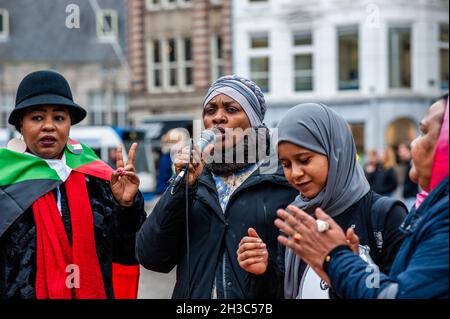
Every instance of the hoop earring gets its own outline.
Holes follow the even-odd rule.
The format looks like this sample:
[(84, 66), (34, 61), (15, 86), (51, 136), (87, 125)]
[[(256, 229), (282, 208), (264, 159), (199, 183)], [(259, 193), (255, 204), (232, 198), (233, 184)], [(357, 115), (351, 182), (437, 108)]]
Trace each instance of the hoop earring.
[(7, 144), (7, 149), (18, 153), (25, 153), (27, 147), (23, 139), (23, 137), (21, 134), (20, 138), (14, 138), (10, 140)]

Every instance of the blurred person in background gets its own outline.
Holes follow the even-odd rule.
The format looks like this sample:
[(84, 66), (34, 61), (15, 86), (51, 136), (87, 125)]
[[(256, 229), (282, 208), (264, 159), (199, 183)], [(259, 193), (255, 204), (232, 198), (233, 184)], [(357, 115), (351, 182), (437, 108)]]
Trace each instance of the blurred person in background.
[(116, 169), (117, 153), (117, 149), (113, 148), (110, 148), (108, 151), (108, 161), (107, 163), (111, 168)]
[(381, 195), (391, 197), (396, 189), (398, 184), (396, 174), (394, 167), (395, 163), (395, 155), (391, 148), (381, 151), (378, 155), (378, 159), (374, 160), (375, 152), (371, 151), (369, 162), (369, 167), (366, 167), (366, 176), (372, 190)]
[(405, 171), (403, 183), (402, 197), (408, 209), (411, 209), (416, 199), (416, 196), (419, 190), (417, 183), (413, 182), (410, 177), (409, 174), (411, 167), (411, 148), (409, 143), (400, 143), (398, 146), (398, 155), (400, 160), (404, 163), (405, 167)]
[(156, 190), (156, 194), (159, 195), (163, 194), (169, 185), (169, 182), (175, 171), (174, 166), (172, 162), (171, 155), (173, 149), (177, 144), (185, 146), (189, 137), (187, 131), (183, 129), (179, 128), (175, 128), (170, 130), (165, 134), (161, 137), (161, 153), (159, 161), (158, 177), (157, 182)]
[(372, 173), (376, 170), (378, 162), (378, 153), (376, 149), (372, 149), (368, 151), (367, 150), (366, 158), (366, 162), (364, 166), (364, 171), (366, 175), (367, 178), (368, 176), (368, 175)]

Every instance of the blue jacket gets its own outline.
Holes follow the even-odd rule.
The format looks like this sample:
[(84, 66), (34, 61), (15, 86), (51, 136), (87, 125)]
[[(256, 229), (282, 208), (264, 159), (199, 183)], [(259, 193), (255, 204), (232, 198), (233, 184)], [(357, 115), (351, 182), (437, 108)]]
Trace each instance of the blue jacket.
[(389, 275), (377, 272), (355, 254), (348, 250), (341, 250), (334, 255), (331, 260), (328, 274), (332, 285), (340, 296), (347, 298), (449, 298), (449, 182), (447, 177), (433, 190), (417, 210), (410, 213), (401, 226), (406, 235), (405, 239), (396, 256)]

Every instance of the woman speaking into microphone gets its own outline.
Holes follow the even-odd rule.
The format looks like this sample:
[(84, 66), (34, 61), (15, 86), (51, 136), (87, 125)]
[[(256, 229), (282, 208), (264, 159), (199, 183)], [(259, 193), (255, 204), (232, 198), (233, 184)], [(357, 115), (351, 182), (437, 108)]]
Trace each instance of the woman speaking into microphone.
[[(201, 155), (198, 149), (194, 148), (191, 159), (189, 147), (185, 148), (177, 154), (174, 160), (177, 176), (189, 162), (187, 195), (184, 180), (176, 187), (169, 186), (138, 234), (136, 250), (138, 261), (148, 269), (160, 272), (169, 272), (177, 265), (177, 282), (173, 292), (173, 298), (218, 298), (222, 299), (235, 298), (277, 297), (281, 295), (274, 278), (278, 276), (275, 259), (269, 260), (269, 269), (264, 276), (254, 276), (241, 269), (236, 259), (236, 250), (242, 237), (248, 235), (260, 240), (259, 248), (267, 248), (271, 256), (276, 256), (278, 231), (273, 223), (276, 217), (276, 210), (292, 202), (296, 194), (295, 190), (289, 186), (277, 161), (273, 172), (267, 173), (264, 169), (266, 163), (274, 159), (265, 154), (251, 158), (252, 144), (243, 132), (268, 132), (263, 123), (266, 107), (263, 94), (257, 84), (238, 76), (226, 76), (217, 80), (210, 88), (204, 100), (203, 109), (203, 122), (206, 129), (214, 129), (218, 132), (215, 145), (208, 145), (202, 153), (209, 154), (214, 148), (214, 155), (207, 162), (200, 160)], [(268, 138), (264, 135), (264, 145), (257, 146), (267, 148)], [(243, 159), (239, 159), (239, 150), (243, 150)], [(247, 285), (255, 287), (250, 294)]]

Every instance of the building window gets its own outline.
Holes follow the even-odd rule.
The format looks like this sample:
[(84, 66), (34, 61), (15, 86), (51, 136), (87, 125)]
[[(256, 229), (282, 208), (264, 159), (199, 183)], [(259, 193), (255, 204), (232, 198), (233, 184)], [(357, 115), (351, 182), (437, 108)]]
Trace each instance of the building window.
[(310, 30), (301, 30), (292, 32), (293, 59), (294, 75), (293, 81), (294, 87), (294, 92), (311, 91), (314, 89), (313, 83), (313, 43), (312, 34)]
[(168, 75), (167, 77), (168, 81), (167, 86), (172, 88), (178, 86), (177, 63), (177, 50), (176, 39), (171, 39), (167, 40), (166, 45), (166, 58), (168, 62), (168, 66), (167, 71)]
[(5, 9), (0, 9), (0, 40), (3, 39), (8, 38), (9, 34), (9, 14), (7, 10)]
[(211, 74), (212, 82), (224, 75), (224, 65), (222, 49), (222, 39), (220, 35), (216, 35), (211, 37)]
[(167, 8), (175, 8), (176, 4), (177, 4), (177, 0), (163, 0), (163, 5)]
[(357, 27), (338, 28), (338, 45), (339, 65), (338, 63), (339, 70), (338, 74), (339, 78), (338, 85), (340, 90), (355, 90), (359, 89), (359, 61), (358, 38), (358, 31)]
[(270, 45), (269, 40), (269, 35), (267, 32), (249, 33), (250, 58), (249, 62), (250, 70), (250, 79), (256, 83), (260, 87), (263, 92), (269, 92), (270, 88), (269, 78), (270, 72), (270, 60), (269, 55), (270, 53), (268, 49)]
[(293, 40), (293, 46), (301, 46), (312, 45), (312, 36), (311, 32), (307, 31), (296, 31), (298, 32), (294, 32), (292, 40)]
[(299, 54), (294, 56), (294, 64), (295, 68), (294, 75), (294, 87), (295, 91), (313, 91), (313, 59), (312, 54)]
[(364, 123), (349, 123), (353, 137), (355, 144), (358, 157), (359, 160), (362, 161), (364, 157), (365, 152), (364, 143), (365, 135), (364, 137), (365, 125)]
[(439, 41), (440, 51), (439, 49), (440, 57), (440, 88), (444, 90), (449, 90), (449, 25), (441, 24), (439, 30)]
[(116, 10), (100, 10), (97, 14), (97, 33), (99, 38), (104, 39), (110, 40), (112, 39), (116, 39), (118, 35), (118, 16)]
[(103, 92), (91, 92), (88, 94), (89, 116), (89, 125), (106, 125), (107, 110), (106, 99), (106, 94)]
[(168, 91), (172, 92), (178, 89), (182, 91), (188, 91), (192, 90), (193, 82), (193, 67), (192, 42), (192, 38), (172, 38), (168, 39), (156, 40), (150, 42), (147, 47), (148, 53), (147, 62), (148, 60), (148, 75), (149, 91), (153, 92)]
[(409, 27), (391, 27), (389, 30), (389, 84), (390, 88), (411, 88), (411, 31)]
[(156, 40), (154, 41), (153, 42), (153, 47), (152, 51), (153, 55), (153, 83), (152, 83), (155, 88), (160, 88), (162, 85), (162, 70), (161, 49), (160, 41)]
[(147, 0), (146, 5), (147, 3), (147, 9), (150, 10), (156, 10), (160, 8), (161, 6), (161, 1), (163, 0)]
[(148, 75), (148, 81), (149, 91), (154, 92), (160, 90), (163, 86), (163, 66), (162, 53), (163, 55), (162, 49), (163, 45), (161, 40), (154, 40), (149, 42), (147, 47)]
[(269, 81), (269, 57), (265, 56), (259, 57), (250, 57), (250, 79), (256, 83), (260, 87), (263, 92), (269, 92), (270, 88)]
[(267, 2), (270, 0), (249, 0), (250, 3), (262, 3)]
[(269, 37), (267, 33), (260, 33), (256, 34), (251, 34), (250, 37), (250, 48), (255, 49), (269, 48)]
[(180, 68), (182, 71), (182, 75), (183, 83), (184, 87), (192, 87), (193, 83), (193, 71), (192, 48), (192, 39), (190, 38), (185, 38), (182, 40), (183, 46), (183, 55), (181, 59), (181, 64)]
[(147, 0), (146, 3), (147, 9), (149, 10), (170, 9), (188, 7), (192, 5), (192, 0)]
[(126, 93), (114, 93), (113, 95), (112, 112), (112, 125), (118, 126), (121, 127), (126, 127), (128, 123), (128, 117), (127, 119), (128, 109), (128, 97)]
[(0, 128), (7, 128), (8, 123), (7, 122), (8, 117), (14, 105), (14, 98), (13, 94), (10, 94), (0, 93)]

